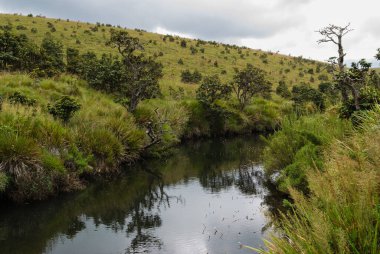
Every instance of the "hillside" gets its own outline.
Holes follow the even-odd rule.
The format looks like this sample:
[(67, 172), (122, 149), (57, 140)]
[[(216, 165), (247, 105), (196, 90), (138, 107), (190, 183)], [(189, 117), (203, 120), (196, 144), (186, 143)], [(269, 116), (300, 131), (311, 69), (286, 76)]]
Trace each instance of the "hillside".
[[(325, 79), (327, 74), (323, 67), (323, 63), (304, 59), (300, 57), (294, 57), (268, 52), (198, 40), (184, 39), (178, 37), (168, 36), (147, 32), (137, 29), (133, 30), (127, 29), (131, 36), (138, 37), (144, 46), (146, 54), (150, 56), (156, 55), (164, 67), (164, 76), (159, 83), (165, 96), (169, 94), (169, 87), (184, 87), (186, 97), (193, 97), (197, 86), (181, 83), (181, 72), (186, 69), (199, 71), (204, 75), (219, 74), (224, 81), (228, 82), (234, 74), (234, 68), (242, 69), (248, 62), (268, 72), (268, 78), (276, 87), (280, 80), (284, 80), (289, 87), (303, 82), (317, 85), (320, 79)], [(0, 14), (0, 25), (11, 25), (15, 33), (25, 34), (37, 43), (41, 42), (47, 32), (63, 42), (64, 46), (78, 49), (82, 52), (92, 51), (99, 55), (106, 53), (116, 53), (115, 49), (106, 46), (105, 43), (109, 37), (109, 32), (111, 28), (122, 29), (106, 24), (94, 24), (41, 17), (34, 17), (6, 14)], [(181, 46), (181, 40), (186, 40), (186, 47)], [(178, 63), (179, 59), (184, 60), (182, 65)], [(197, 52), (192, 55), (191, 48)]]
[[(127, 30), (131, 35), (139, 38), (145, 49), (145, 54), (156, 58), (163, 66), (163, 77), (158, 81), (164, 96), (146, 96), (133, 110), (113, 94), (93, 85), (88, 79), (70, 74), (63, 61), (67, 55), (60, 50), (56, 55), (63, 67), (61, 72), (46, 77), (26, 73), (4, 69), (0, 76), (0, 170), (0, 196), (17, 201), (43, 199), (58, 193), (84, 188), (93, 177), (112, 175), (119, 172), (123, 165), (130, 164), (143, 157), (162, 156), (174, 145), (185, 139), (270, 132), (278, 128), (282, 120), (294, 109), (287, 87), (307, 82), (315, 87), (329, 78), (323, 63), (240, 47), (145, 32), (140, 30)], [(99, 56), (105, 53), (116, 55), (116, 50), (106, 45), (112, 29), (123, 29), (101, 24), (91, 24), (36, 17), (1, 14), (0, 20), (3, 30), (12, 30), (11, 34), (24, 34), (36, 44), (40, 45), (48, 33), (66, 48), (76, 48), (82, 53), (91, 51)], [(323, 110), (329, 103), (321, 92), (308, 86), (299, 86), (293, 92), (294, 102), (308, 113)], [(241, 102), (237, 94), (231, 95), (232, 87), (224, 85), (231, 82), (237, 68), (239, 72), (237, 78), (242, 79), (242, 84), (246, 84), (245, 68), (254, 73), (256, 91)], [(204, 77), (218, 73), (221, 81), (214, 77), (205, 79), (201, 86), (181, 82), (181, 72), (187, 69), (191, 71), (199, 70)], [(54, 58), (44, 58), (43, 49), (36, 55), (20, 55), (23, 63), (40, 61), (48, 66), (54, 62)], [(17, 58), (22, 51), (15, 48), (4, 50), (6, 57)], [(119, 79), (108, 78), (97, 80), (102, 85), (110, 83), (110, 87), (115, 87)], [(282, 85), (281, 96), (271, 93), (281, 80)], [(91, 69), (91, 73), (114, 73), (115, 69), (107, 70)], [(94, 62), (75, 67), (98, 66)], [(246, 67), (248, 63), (260, 68), (256, 72), (252, 66)], [(139, 88), (150, 81), (144, 78)], [(8, 38), (1, 41), (7, 47)], [(120, 99), (133, 100), (128, 95)], [(20, 41), (27, 40), (22, 36), (17, 36)], [(195, 93), (199, 86), (198, 95), (196, 99)], [(129, 82), (127, 88), (134, 85)], [(41, 65), (43, 71), (46, 65)], [(178, 88), (183, 88), (183, 94)], [(111, 65), (106, 61), (105, 66)], [(49, 51), (48, 45), (45, 53)]]

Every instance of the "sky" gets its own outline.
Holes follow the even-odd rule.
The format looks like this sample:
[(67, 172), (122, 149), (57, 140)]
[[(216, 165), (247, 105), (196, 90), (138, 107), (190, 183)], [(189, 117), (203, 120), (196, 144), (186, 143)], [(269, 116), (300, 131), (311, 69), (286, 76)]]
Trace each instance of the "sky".
[(154, 32), (166, 34), (174, 34), (187, 37), (211, 40), (265, 50), (324, 61), (337, 54), (336, 45), (331, 44), (318, 45), (317, 40), (321, 37), (315, 31), (330, 24), (344, 26), (350, 23), (354, 30), (344, 37), (344, 47), (347, 54), (346, 59), (347, 63), (364, 58), (373, 63), (373, 67), (380, 64), (373, 57), (380, 46), (380, 0), (374, 0), (106, 0), (0, 0), (0, 12), (4, 13), (39, 14), (50, 17), (83, 21), (107, 23), (130, 28), (139, 28)]

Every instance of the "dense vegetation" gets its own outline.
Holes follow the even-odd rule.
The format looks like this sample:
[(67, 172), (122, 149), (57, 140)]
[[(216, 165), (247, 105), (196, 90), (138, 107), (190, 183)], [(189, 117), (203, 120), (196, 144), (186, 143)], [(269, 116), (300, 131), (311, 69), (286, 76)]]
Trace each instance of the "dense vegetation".
[[(43, 34), (41, 41), (34, 37), (41, 34), (37, 25), (43, 18), (1, 15), (8, 20), (0, 30), (0, 46), (2, 50), (0, 61), (3, 72), (0, 77), (1, 109), (0, 113), (2, 146), (0, 153), (2, 158), (0, 183), (2, 196), (18, 201), (42, 199), (59, 192), (83, 188), (88, 180), (96, 176), (118, 172), (121, 165), (132, 163), (142, 156), (159, 156), (168, 148), (183, 139), (206, 136), (238, 134), (270, 131), (277, 127), (283, 115), (291, 109), (291, 103), (279, 97), (269, 100), (272, 87), (270, 76), (264, 71), (247, 63), (244, 69), (235, 69), (232, 79), (217, 74), (204, 76), (195, 70), (189, 73), (200, 85), (189, 84), (192, 94), (181, 86), (170, 87), (169, 94), (165, 94), (165, 87), (161, 84), (165, 77), (165, 62), (161, 63), (160, 56), (145, 54), (149, 49), (142, 41), (125, 30), (96, 24), (97, 29), (108, 29), (95, 51), (84, 51), (72, 46), (54, 33), (59, 31), (53, 23), (47, 20), (50, 31)], [(24, 29), (15, 29), (10, 20), (14, 22), (30, 21), (34, 28), (31, 35)], [(218, 43), (197, 42), (204, 46), (221, 47)], [(167, 43), (178, 38), (166, 35), (161, 43)], [(244, 50), (233, 46), (223, 45), (230, 50)], [(232, 91), (240, 88), (243, 93), (234, 95)], [(71, 24), (64, 20), (54, 24)], [(239, 95), (245, 97), (242, 105)], [(260, 77), (256, 79), (255, 72), (260, 73)], [(107, 53), (99, 54), (106, 48)], [(91, 37), (87, 31), (88, 42)], [(188, 41), (187, 46), (195, 41)], [(312, 65), (305, 59), (305, 64)]]
[[(380, 99), (380, 77), (364, 59), (352, 65), (350, 69), (344, 66), (344, 52), (339, 51), (339, 56), (329, 65), (318, 62), (213, 42), (184, 39), (169, 35), (158, 35), (139, 30), (129, 30), (98, 23), (92, 24), (16, 15), (0, 15), (2, 23), (0, 34), (0, 85), (0, 195), (16, 201), (39, 200), (59, 192), (83, 188), (88, 180), (100, 176), (117, 173), (123, 164), (129, 164), (144, 156), (161, 156), (167, 149), (181, 140), (189, 138), (257, 132), (277, 131), (266, 138), (267, 146), (264, 153), (265, 166), (268, 176), (281, 191), (289, 195), (284, 204), (288, 211), (280, 222), (285, 237), (274, 237), (268, 245), (268, 253), (379, 253), (379, 146), (378, 134), (380, 114), (377, 104)], [(342, 36), (347, 28), (330, 25), (319, 32), (325, 37), (320, 42), (336, 42), (331, 36)], [(380, 50), (376, 57), (380, 61)]]
[[(293, 160), (293, 164), (285, 168), (286, 176), (290, 181), (284, 180), (284, 184), (295, 186), (287, 189), (292, 197), (292, 203), (286, 202), (290, 210), (288, 214), (283, 214), (280, 224), (285, 237), (274, 237), (267, 244), (268, 250), (259, 253), (369, 253), (374, 254), (380, 252), (380, 240), (379, 182), (380, 178), (379, 167), (379, 134), (380, 110), (377, 105), (374, 110), (361, 114), (361, 126), (345, 137), (337, 136), (329, 141), (328, 146), (324, 140), (324, 146), (319, 156), (315, 152), (316, 145), (310, 142), (299, 150)], [(295, 168), (301, 169), (303, 181), (302, 185), (308, 187), (308, 195), (303, 194), (295, 182), (300, 185), (300, 173), (298, 172), (292, 176)], [(336, 123), (336, 128), (341, 128), (342, 123)], [(296, 130), (301, 131), (304, 127), (298, 126)], [(311, 153), (309, 158), (307, 152)]]
[[(267, 172), (274, 180), (280, 190), (289, 194), (289, 199), (283, 202), (288, 211), (282, 214), (279, 224), (283, 235), (273, 237), (267, 244), (267, 251), (253, 249), (262, 253), (380, 253), (380, 212), (379, 207), (380, 193), (379, 184), (380, 180), (379, 161), (379, 129), (380, 119), (378, 75), (370, 69), (371, 65), (362, 59), (348, 68), (344, 67), (334, 71), (334, 81), (333, 86), (321, 83), (318, 90), (308, 86), (293, 87), (293, 98), (296, 109), (296, 115), (289, 116), (282, 122), (280, 130), (269, 137), (264, 155)], [(334, 36), (344, 35), (348, 27), (330, 26), (322, 30), (321, 34), (329, 36), (327, 41), (336, 43)], [(321, 110), (326, 106), (318, 101), (329, 104), (329, 111), (323, 114), (310, 114), (303, 103), (312, 100)], [(283, 87), (276, 92), (283, 94), (287, 93)], [(340, 57), (344, 57), (344, 52), (339, 51)], [(380, 61), (380, 54), (374, 56)], [(343, 64), (342, 58), (338, 62)]]

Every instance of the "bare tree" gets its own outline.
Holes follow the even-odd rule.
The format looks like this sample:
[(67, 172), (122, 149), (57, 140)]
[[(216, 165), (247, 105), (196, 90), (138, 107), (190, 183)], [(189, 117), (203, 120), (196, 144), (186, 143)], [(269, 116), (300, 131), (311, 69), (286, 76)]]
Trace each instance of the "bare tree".
[[(349, 24), (343, 27), (331, 24), (328, 26), (317, 31), (319, 34), (323, 36), (323, 38), (319, 40), (318, 41), (319, 44), (324, 43), (328, 43), (332, 42), (338, 46), (338, 58), (331, 58), (335, 61), (335, 59), (337, 60), (337, 64), (339, 69), (339, 75), (341, 75), (345, 72), (344, 58), (346, 55), (345, 51), (344, 53), (343, 42), (343, 37), (350, 32), (354, 30), (350, 28), (350, 22)], [(343, 100), (346, 101), (348, 100), (347, 84), (341, 79), (338, 83), (340, 89), (342, 93)]]

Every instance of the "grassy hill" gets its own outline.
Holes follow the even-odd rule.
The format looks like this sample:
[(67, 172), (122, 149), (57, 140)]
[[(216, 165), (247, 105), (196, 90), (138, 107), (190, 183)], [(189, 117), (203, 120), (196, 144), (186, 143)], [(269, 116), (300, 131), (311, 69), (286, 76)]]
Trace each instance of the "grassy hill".
[[(292, 57), (270, 52), (221, 44), (212, 42), (206, 42), (199, 40), (183, 39), (179, 37), (168, 36), (147, 32), (137, 29), (133, 30), (127, 29), (130, 35), (139, 38), (145, 48), (145, 53), (151, 56), (156, 55), (164, 67), (164, 76), (160, 82), (161, 89), (165, 95), (169, 95), (169, 87), (184, 87), (187, 97), (193, 97), (197, 86), (181, 83), (181, 71), (188, 69), (192, 71), (197, 69), (204, 75), (220, 74), (222, 81), (228, 82), (234, 74), (234, 68), (243, 69), (248, 62), (266, 71), (271, 82), (276, 86), (280, 80), (284, 80), (288, 86), (303, 83), (319, 84), (319, 77), (328, 76), (326, 70), (322, 67), (323, 63), (305, 59), (301, 57)], [(110, 28), (123, 29), (117, 27), (113, 27), (109, 24), (94, 24), (41, 17), (33, 17), (8, 14), (0, 14), (0, 25), (12, 25), (14, 32), (25, 34), (39, 44), (47, 33), (51, 34), (62, 42), (65, 47), (77, 48), (82, 52), (92, 51), (100, 55), (104, 53), (112, 53), (116, 54), (116, 50), (106, 46), (105, 43), (109, 37)], [(181, 46), (181, 40), (186, 40), (186, 47)], [(192, 54), (191, 50), (192, 46), (197, 53)], [(179, 59), (183, 59), (183, 65), (178, 63)]]
[[(283, 117), (292, 111), (292, 102), (274, 94), (273, 99), (254, 97), (244, 109), (238, 108), (234, 97), (215, 102), (216, 110), (211, 110), (195, 99), (196, 84), (186, 84), (181, 81), (181, 72), (186, 69), (200, 71), (204, 76), (218, 74), (224, 83), (230, 82), (236, 69), (243, 69), (249, 63), (266, 71), (267, 78), (273, 83), (275, 88), (280, 80), (284, 80), (288, 86), (297, 85), (303, 82), (316, 86), (323, 80), (329, 77), (323, 63), (240, 47), (151, 33), (139, 30), (127, 30), (131, 35), (139, 38), (145, 49), (145, 54), (156, 57), (164, 66), (160, 87), (165, 97), (146, 100), (140, 103), (133, 113), (128, 112), (121, 104), (115, 102), (112, 95), (99, 92), (77, 77), (64, 74), (50, 78), (35, 78), (27, 73), (0, 73), (0, 162), (0, 195), (15, 200), (26, 200), (43, 199), (56, 193), (73, 190), (84, 187), (89, 178), (117, 172), (121, 165), (131, 163), (143, 156), (160, 155), (173, 145), (184, 139), (197, 137), (238, 134), (272, 131), (278, 127)], [(25, 34), (38, 45), (48, 32), (66, 47), (76, 48), (83, 53), (91, 51), (99, 55), (106, 53), (116, 54), (116, 50), (105, 45), (111, 29), (123, 29), (109, 25), (84, 23), (40, 17), (0, 14), (0, 25), (11, 27), (14, 33)], [(64, 97), (69, 97), (81, 106), (69, 121), (58, 120), (51, 111), (51, 105), (57, 105)], [(185, 90), (185, 97), (177, 98), (170, 95), (170, 87), (177, 89), (181, 87)], [(147, 135), (152, 128), (160, 142), (151, 146), (152, 138)], [(178, 63), (181, 58), (184, 64)]]

